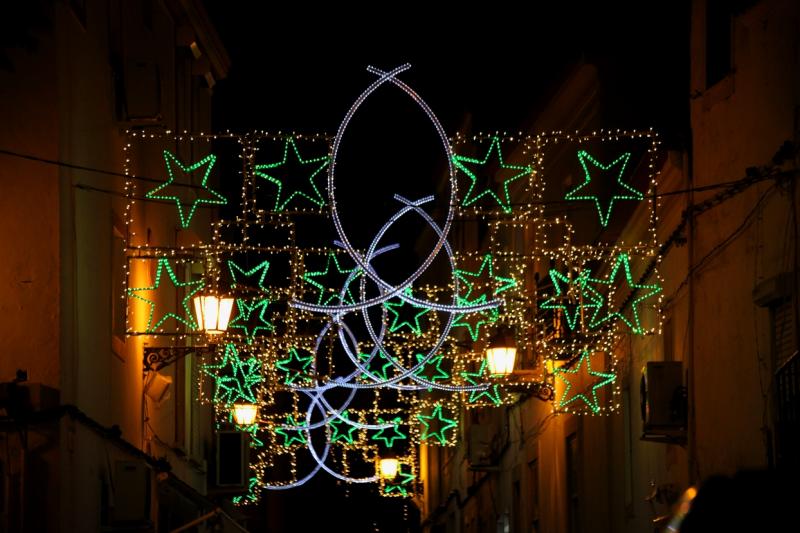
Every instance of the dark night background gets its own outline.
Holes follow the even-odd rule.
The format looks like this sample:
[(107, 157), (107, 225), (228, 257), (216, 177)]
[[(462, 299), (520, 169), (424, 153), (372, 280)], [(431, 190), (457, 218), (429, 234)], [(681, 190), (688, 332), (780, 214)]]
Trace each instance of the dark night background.
[[(480, 4), (472, 8), (442, 10), (436, 14), (410, 6), (371, 5), (361, 11), (297, 4), (252, 3), (238, 4), (208, 0), (205, 4), (232, 60), (229, 76), (214, 87), (214, 130), (243, 132), (253, 130), (334, 133), (353, 101), (375, 77), (365, 71), (368, 64), (387, 70), (408, 61), (413, 68), (400, 76), (428, 102), (450, 136), (458, 132), (524, 131), (573, 67), (582, 62), (598, 66), (605, 128), (655, 128), (667, 147), (683, 148), (688, 142), (689, 2), (638, 3), (634, 6), (558, 4), (520, 5)], [(390, 198), (395, 191), (414, 197), (435, 193), (444, 162), (432, 126), (406, 95), (388, 86), (375, 93), (356, 116), (342, 146), (337, 185), (341, 212), (359, 214), (358, 220), (343, 220), (356, 245), (364, 245), (397, 204)], [(369, 488), (350, 487), (349, 498), (330, 476), (321, 473), (302, 489), (266, 494), (259, 514), (282, 515), (304, 532), (317, 524), (354, 531), (371, 530), (377, 525), (381, 531), (406, 530), (402, 523), (404, 501), (376, 497)], [(362, 512), (380, 505), (383, 512)], [(411, 508), (410, 522), (417, 522), (416, 512)]]

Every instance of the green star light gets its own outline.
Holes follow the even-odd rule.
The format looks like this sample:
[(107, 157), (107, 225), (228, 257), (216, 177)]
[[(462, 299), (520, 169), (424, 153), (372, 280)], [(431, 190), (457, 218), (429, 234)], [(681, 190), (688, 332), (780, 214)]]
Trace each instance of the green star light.
[[(345, 278), (357, 269), (356, 268), (346, 269), (341, 267), (337, 254), (333, 252), (329, 252), (327, 258), (325, 269), (321, 271), (306, 272), (303, 276), (303, 280), (315, 287), (319, 291), (316, 303), (320, 305), (329, 305), (333, 302), (338, 303), (341, 291), (341, 287), (329, 288), (311, 278), (326, 277), (331, 273), (331, 265), (333, 264), (337, 273), (345, 275)], [(355, 300), (348, 283), (343, 299), (343, 303), (348, 304), (353, 304)], [(360, 275), (360, 271), (350, 281), (351, 284)]]
[[(358, 356), (362, 365), (373, 375), (377, 377), (382, 381), (388, 380), (388, 372), (394, 366), (392, 362), (389, 358), (383, 351), (379, 351), (372, 359), (367, 367), (364, 363), (370, 358), (370, 354), (360, 352)], [(370, 376), (365, 373), (361, 373), (360, 378), (366, 380), (373, 380)], [(375, 365), (380, 363), (380, 359), (382, 359), (386, 362), (381, 365), (379, 369), (375, 369)]]
[[(284, 383), (288, 385), (292, 384), (299, 378), (305, 380), (309, 379), (307, 372), (315, 357), (311, 354), (305, 357), (301, 356), (295, 347), (289, 349), (288, 356), (283, 360), (276, 362), (275, 367), (285, 373)], [(293, 361), (300, 365), (300, 370), (297, 370), (295, 365), (292, 365)], [(295, 368), (290, 367), (290, 365), (295, 366)]]
[[(274, 211), (283, 211), (294, 198), (303, 198), (319, 208), (324, 207), (325, 202), (321, 193), (314, 181), (315, 177), (330, 163), (328, 155), (309, 159), (302, 159), (294, 139), (290, 137), (285, 142), (282, 160), (272, 163), (255, 165), (253, 173), (258, 176), (267, 180), (277, 186), (277, 193), (274, 207)], [(288, 177), (283, 180), (273, 175), (273, 169), (288, 166), (290, 152), (297, 163), (310, 169), (310, 173), (308, 177), (309, 187), (306, 191), (300, 190), (299, 180), (294, 176)], [(298, 187), (289, 194), (285, 194), (284, 188), (290, 182)]]
[[(402, 421), (402, 417), (395, 417), (391, 422), (393, 425), (389, 427), (379, 430), (376, 434), (372, 436), (372, 440), (384, 440), (385, 446), (391, 448), (395, 440), (402, 439), (406, 439), (408, 436), (399, 431), (398, 427)], [(387, 423), (379, 416), (378, 421), (379, 424), (383, 424)], [(384, 432), (389, 432), (392, 434), (385, 435)]]
[[(616, 377), (615, 373), (606, 373), (594, 371), (591, 368), (590, 354), (585, 348), (577, 364), (573, 369), (558, 368), (554, 369), (555, 376), (567, 384), (559, 404), (560, 409), (576, 400), (582, 400), (594, 413), (598, 413), (600, 410), (597, 397), (597, 389), (607, 385), (615, 381)], [(564, 374), (578, 374), (581, 368), (585, 368), (586, 372), (589, 375), (600, 379), (593, 384), (591, 388), (591, 392), (589, 396), (581, 392), (569, 394), (573, 387), (572, 383)]]
[[(615, 200), (641, 200), (644, 198), (641, 192), (633, 188), (622, 181), (622, 177), (631, 154), (627, 151), (609, 164), (605, 165), (601, 163), (584, 150), (579, 150), (577, 155), (585, 174), (585, 181), (564, 195), (566, 200), (592, 200), (597, 208), (600, 220), (602, 226), (607, 226), (609, 221)], [(591, 183), (591, 174), (589, 170), (587, 162), (593, 166), (604, 171), (608, 171), (618, 166), (619, 170), (616, 176), (616, 183), (625, 191), (621, 194), (614, 194), (611, 198), (605, 211), (597, 195), (585, 194), (576, 194)]]
[[(440, 353), (431, 357), (428, 362), (415, 372), (416, 376), (423, 378), (430, 382), (435, 382), (439, 380), (447, 380), (451, 378), (451, 375), (443, 369), (440, 366), (443, 361), (443, 357)], [(424, 360), (424, 355), (419, 353), (415, 355), (418, 364)], [(434, 373), (430, 378), (424, 373), (433, 366)]]
[[(343, 439), (347, 444), (353, 444), (354, 440), (353, 433), (358, 431), (357, 427), (345, 421), (338, 418), (333, 418), (329, 423), (329, 425), (333, 431), (331, 435), (330, 442), (336, 442)], [(349, 415), (347, 409), (341, 413), (341, 417), (349, 421)], [(346, 430), (342, 430), (342, 426), (346, 426)]]
[(643, 300), (655, 295), (661, 291), (662, 287), (656, 284), (640, 285), (635, 283), (631, 274), (629, 258), (627, 254), (623, 253), (618, 256), (610, 274), (606, 280), (600, 280), (588, 277), (587, 281), (613, 286), (619, 273), (623, 272), (627, 284), (633, 293), (637, 291), (643, 291), (640, 295), (632, 300), (630, 304), (632, 312), (632, 321), (629, 321), (620, 310), (614, 310), (610, 312), (603, 318), (598, 318), (599, 308), (595, 310), (589, 327), (595, 327), (616, 317), (626, 324), (634, 333), (643, 334), (643, 330), (641, 324), (637, 305)]
[[(468, 190), (462, 202), (462, 206), (469, 207), (483, 197), (488, 196), (494, 199), (504, 212), (512, 213), (509, 185), (520, 178), (533, 172), (531, 165), (510, 165), (505, 163), (502, 156), (499, 137), (493, 135), (488, 151), (482, 160), (475, 158), (453, 154), (453, 162), (455, 166), (470, 178), (471, 182)], [(465, 164), (485, 166), (490, 160), (493, 153), (495, 153), (500, 169), (518, 171), (510, 177), (505, 179), (502, 186), (502, 198), (495, 193), (491, 188), (487, 188), (482, 192), (478, 193), (474, 192), (478, 181), (478, 175)]]
[[(497, 384), (493, 384), (484, 390), (476, 390), (470, 392), (469, 402), (474, 403), (484, 396), (497, 406), (501, 403), (499, 388)], [(487, 361), (484, 359), (481, 364), (480, 369), (476, 372), (460, 372), (461, 376), (471, 385), (481, 385), (486, 377), (487, 365)]]
[[(399, 310), (405, 306), (406, 302), (402, 300), (398, 302), (387, 302), (383, 304), (393, 316), (393, 321), (389, 328), (390, 333), (394, 333), (404, 326), (409, 328), (416, 336), (422, 335), (422, 328), (420, 324), (420, 318), (430, 311), (430, 309), (411, 305), (419, 310), (415, 315), (413, 319), (413, 323), (407, 320), (401, 320)], [(407, 287), (403, 293), (411, 297), (413, 295), (411, 287)]]
[[(181, 225), (183, 229), (188, 227), (197, 208), (200, 204), (221, 205), (226, 203), (227, 199), (219, 193), (208, 186), (207, 182), (217, 157), (212, 153), (193, 165), (185, 166), (170, 152), (166, 150), (163, 152), (168, 175), (167, 181), (145, 194), (146, 198), (168, 201), (172, 200), (176, 204)], [(175, 177), (173, 170), (174, 165), (185, 174), (189, 174), (205, 166), (205, 170), (199, 187), (211, 194), (214, 198), (205, 198), (195, 197), (191, 204), (188, 213), (184, 213), (184, 206), (179, 196), (155, 194), (174, 183)]]
[(227, 261), (232, 281), (231, 288), (235, 288), (239, 285), (241, 285), (240, 278), (252, 278), (257, 276), (257, 286), (262, 290), (267, 290), (264, 283), (270, 264), (268, 260), (263, 261), (251, 269), (247, 270), (241, 267), (232, 260)]
[[(514, 278), (494, 275), (493, 254), (486, 254), (483, 258), (479, 269), (474, 272), (461, 269), (455, 269), (455, 277), (467, 288), (466, 293), (457, 297), (457, 305), (463, 306), (481, 304), (486, 302), (489, 295), (487, 291), (473, 298), (473, 293), (476, 289), (475, 285), (482, 285), (479, 280), (484, 276), (488, 277), (488, 283), (497, 284), (491, 293), (495, 296), (516, 286), (517, 282)], [(496, 322), (499, 317), (499, 312), (498, 308), (494, 308), (474, 313), (459, 313), (455, 315), (452, 327), (463, 327), (467, 329), (472, 340), (477, 341), (480, 336), (481, 327)]]
[(408, 490), (406, 486), (412, 482), (417, 477), (412, 473), (402, 471), (402, 464), (394, 481), (384, 481), (384, 494), (390, 494), (396, 491), (403, 497), (408, 497)]
[[(277, 427), (274, 428), (274, 432), (284, 437), (284, 447), (288, 447), (295, 441), (301, 444), (306, 444), (307, 442), (305, 431), (306, 430)], [(306, 423), (298, 424), (296, 423), (293, 415), (289, 415), (287, 418), (286, 425), (302, 427), (306, 425)]]
[(215, 384), (214, 402), (230, 406), (238, 402), (259, 403), (257, 396), (257, 388), (263, 379), (261, 372), (261, 362), (253, 356), (242, 360), (234, 344), (226, 344), (222, 361), (216, 365), (204, 365), (203, 370), (214, 378)]
[[(431, 415), (418, 414), (417, 418), (425, 427), (420, 438), (422, 442), (432, 437), (436, 439), (444, 446), (447, 442), (445, 432), (450, 429), (457, 427), (459, 425), (455, 420), (446, 418), (442, 414), (442, 404), (438, 403), (434, 408)], [(439, 430), (432, 431), (431, 425), (434, 420), (438, 420)]]
[[(254, 299), (251, 303), (244, 299), (236, 299), (237, 312), (236, 316), (229, 323), (228, 328), (239, 329), (244, 330), (244, 336), (248, 338), (249, 342), (253, 341), (260, 331), (269, 332), (274, 330), (274, 325), (267, 319), (266, 314), (268, 306), (270, 302), (267, 298)], [(249, 326), (252, 320), (256, 323), (253, 327)], [(258, 312), (254, 320), (253, 320), (253, 313), (257, 311)]]
[[(541, 309), (562, 309), (570, 330), (575, 330), (582, 309), (600, 309), (605, 301), (600, 293), (587, 284), (589, 277), (589, 272), (581, 272), (576, 278), (571, 279), (556, 270), (550, 269), (549, 274), (555, 290), (555, 295), (540, 305)], [(567, 300), (576, 293), (586, 299), (573, 303)], [(567, 287), (562, 289), (562, 283)]]
[[(197, 325), (193, 318), (193, 314), (190, 308), (189, 303), (194, 295), (202, 289), (204, 285), (204, 280), (180, 282), (166, 258), (159, 258), (157, 264), (154, 285), (149, 287), (129, 288), (127, 291), (127, 296), (145, 302), (150, 306), (150, 310), (145, 333), (154, 333), (167, 319), (172, 318), (191, 329), (196, 329)], [(175, 288), (186, 288), (186, 296), (181, 300), (181, 305), (185, 312), (185, 318), (171, 312), (166, 313), (154, 323), (156, 303), (152, 300), (143, 297), (135, 293), (146, 291), (154, 291), (159, 289), (162, 279), (162, 274), (166, 271), (171, 282)]]

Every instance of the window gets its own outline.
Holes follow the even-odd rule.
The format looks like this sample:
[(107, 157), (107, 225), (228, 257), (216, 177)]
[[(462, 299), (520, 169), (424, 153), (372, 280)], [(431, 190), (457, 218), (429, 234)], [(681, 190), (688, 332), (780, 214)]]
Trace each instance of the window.
[(566, 440), (566, 457), (567, 479), (567, 487), (568, 529), (569, 533), (578, 533), (580, 529), (579, 504), (579, 442), (577, 433), (571, 433)]

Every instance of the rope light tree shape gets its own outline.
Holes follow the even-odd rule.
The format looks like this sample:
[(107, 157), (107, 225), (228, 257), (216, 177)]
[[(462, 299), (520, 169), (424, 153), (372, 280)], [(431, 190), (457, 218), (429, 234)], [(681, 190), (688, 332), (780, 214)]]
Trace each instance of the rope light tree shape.
[[(347, 483), (372, 484), (386, 497), (412, 497), (420, 491), (418, 446), (456, 446), (465, 409), (489, 409), (518, 401), (520, 392), (550, 402), (554, 411), (593, 415), (613, 412), (620, 379), (615, 379), (615, 345), (622, 334), (657, 334), (661, 318), (650, 311), (660, 303), (660, 281), (635, 279), (642, 262), (656, 256), (655, 215), (648, 217), (647, 239), (623, 246), (572, 244), (575, 228), (568, 216), (545, 210), (542, 198), (549, 179), (563, 184), (563, 175), (547, 167), (546, 148), (558, 143), (573, 143), (588, 184), (595, 169), (617, 172), (616, 181), (631, 193), (613, 198), (605, 208), (596, 201), (579, 203), (598, 208), (603, 226), (608, 225), (614, 200), (636, 200), (655, 213), (649, 193), (635, 194), (630, 176), (622, 176), (631, 155), (629, 150), (604, 167), (589, 155), (584, 145), (638, 139), (651, 159), (657, 142), (652, 132), (613, 132), (589, 136), (500, 134), (448, 137), (434, 112), (399, 76), (411, 67), (403, 65), (388, 71), (367, 67), (375, 77), (348, 110), (334, 136), (255, 133), (239, 137), (243, 170), (227, 168), (211, 153), (194, 164), (179, 163), (184, 173), (205, 169), (204, 187), (212, 164), (220, 175), (237, 172), (242, 176), (241, 210), (234, 219), (212, 222), (207, 240), (182, 247), (152, 247), (129, 239), (124, 289), (129, 312), (129, 335), (163, 335), (161, 322), (170, 317), (186, 327), (172, 335), (173, 340), (199, 336), (187, 302), (196, 293), (224, 293), (235, 301), (227, 331), (216, 336), (199, 369), (200, 382), (209, 381), (213, 392), (199, 397), (214, 407), (217, 428), (235, 428), (250, 435), (251, 474), (246, 494), (237, 496), (235, 504), (253, 504), (264, 490), (291, 490), (323, 472)], [(388, 87), (406, 94), (431, 122), (447, 165), (446, 211), (435, 220), (431, 213), (434, 197), (407, 198), (396, 193), (394, 212), (388, 213), (365, 247), (357, 249), (341, 221), (338, 157), (349, 125), (373, 92)], [(409, 244), (389, 241), (398, 224), (410, 218), (429, 226), (434, 238), (419, 264), (391, 284), (376, 266), (381, 258), (418, 245), (413, 235)], [(134, 160), (134, 145), (199, 142), (211, 147), (215, 139), (231, 139), (231, 135), (162, 136), (131, 131), (125, 159)], [(298, 241), (298, 217), (312, 217), (333, 227), (329, 245), (309, 244)], [(456, 221), (477, 219), (486, 226), (486, 242), (475, 242), (456, 250), (450, 242), (466, 242)], [(157, 197), (137, 198), (134, 178), (128, 180), (128, 226), (135, 231), (134, 204)], [(426, 275), (437, 258), (443, 258), (448, 270), (447, 278), (433, 284)], [(164, 278), (171, 279), (176, 298), (152, 298)], [(610, 304), (625, 290), (634, 292), (631, 309), (616, 309)], [(155, 284), (137, 265), (143, 256), (158, 266)], [(174, 268), (177, 259), (205, 269), (177, 277)], [(234, 416), (241, 403), (256, 416), (241, 423)], [(489, 357), (489, 348), (512, 357), (499, 367)], [(189, 222), (195, 210), (214, 205), (195, 201), (180, 223)], [(580, 185), (568, 193), (568, 200), (583, 200)], [(513, 369), (516, 352), (526, 371), (518, 374)], [(655, 173), (651, 162), (650, 189), (655, 185)], [(598, 351), (607, 355), (589, 360)]]

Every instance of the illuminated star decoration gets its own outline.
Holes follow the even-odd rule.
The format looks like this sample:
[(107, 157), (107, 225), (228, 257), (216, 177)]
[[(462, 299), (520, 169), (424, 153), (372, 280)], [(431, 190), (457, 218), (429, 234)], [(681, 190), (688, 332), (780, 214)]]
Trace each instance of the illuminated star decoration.
[[(216, 160), (216, 156), (212, 154), (207, 156), (193, 165), (185, 166), (170, 152), (165, 150), (164, 157), (168, 175), (167, 181), (145, 194), (146, 198), (162, 200), (173, 200), (176, 204), (181, 225), (183, 229), (188, 227), (197, 208), (200, 204), (219, 205), (225, 204), (227, 200), (224, 196), (210, 188), (207, 183), (210, 174)], [(184, 205), (179, 196), (156, 194), (174, 183), (175, 177), (173, 165), (185, 174), (189, 174), (203, 167), (206, 167), (199, 187), (212, 195), (212, 198), (203, 198), (196, 196), (192, 201), (188, 212), (184, 212)]]
[(384, 494), (391, 494), (396, 491), (398, 492), (398, 496), (404, 497), (408, 497), (408, 485), (417, 477), (412, 473), (403, 471), (403, 466), (402, 462), (399, 467), (397, 475), (394, 480), (384, 480)]
[[(579, 150), (577, 155), (585, 174), (585, 181), (564, 195), (566, 200), (592, 200), (597, 208), (600, 220), (602, 226), (607, 227), (612, 211), (615, 200), (643, 200), (643, 194), (622, 181), (623, 174), (631, 154), (627, 151), (609, 164), (604, 165), (595, 159), (585, 150)], [(591, 174), (587, 163), (604, 171), (612, 170), (615, 166), (619, 168), (616, 177), (616, 182), (623, 190), (612, 196), (605, 211), (597, 195), (585, 194), (579, 192), (591, 183)]]
[(258, 477), (251, 477), (249, 480), (248, 488), (246, 493), (242, 495), (237, 495), (232, 498), (232, 503), (235, 505), (240, 505), (244, 503), (254, 503), (258, 501), (259, 497), (259, 490), (258, 490), (260, 482)]
[[(319, 291), (316, 303), (322, 305), (329, 305), (332, 303), (339, 303), (340, 288), (329, 288), (317, 281), (310, 278), (326, 277), (333, 273), (330, 266), (333, 264), (337, 273), (342, 274), (346, 277), (353, 272), (356, 268), (346, 269), (341, 267), (337, 254), (333, 252), (329, 252), (324, 270), (307, 272), (303, 276), (303, 280), (313, 286)], [(353, 304), (355, 301), (348, 284), (342, 299), (344, 304)], [(350, 283), (360, 275), (360, 273), (350, 278)]]
[(263, 261), (251, 269), (247, 270), (241, 267), (232, 260), (228, 260), (227, 262), (231, 276), (231, 288), (235, 288), (238, 286), (242, 285), (243, 278), (255, 278), (257, 275), (257, 287), (262, 290), (267, 290), (264, 284), (265, 280), (270, 264), (268, 260)]
[[(302, 198), (321, 208), (326, 204), (323, 197), (314, 181), (315, 177), (328, 165), (329, 159), (328, 155), (309, 159), (302, 159), (294, 139), (290, 137), (285, 142), (282, 160), (272, 163), (255, 165), (253, 173), (277, 186), (277, 192), (274, 207), (274, 211), (283, 211), (294, 198)], [(288, 166), (290, 153), (296, 162), (305, 167), (309, 167), (308, 181), (309, 185), (307, 189), (301, 190), (301, 180), (299, 176), (287, 176), (283, 179), (276, 177), (273, 169)], [(290, 184), (297, 188), (290, 192), (284, 191), (284, 187), (288, 188)]]
[[(307, 430), (278, 427), (274, 428), (274, 432), (284, 437), (283, 447), (289, 447), (293, 442), (297, 441), (300, 444), (306, 444), (307, 442), (305, 431)], [(287, 426), (301, 427), (306, 425), (305, 422), (298, 424), (296, 423), (293, 415), (288, 415), (286, 423)]]
[[(249, 342), (253, 341), (260, 331), (269, 332), (274, 330), (274, 325), (268, 320), (266, 315), (268, 306), (270, 302), (267, 298), (254, 299), (251, 303), (244, 299), (236, 298), (237, 314), (229, 323), (228, 328), (239, 329), (244, 331), (244, 336), (247, 337)], [(256, 324), (252, 328), (250, 325), (252, 321)], [(258, 311), (254, 319), (253, 316), (255, 311)]]
[[(499, 137), (493, 135), (488, 151), (482, 160), (475, 158), (453, 154), (453, 164), (470, 178), (471, 182), (468, 190), (462, 201), (463, 206), (468, 207), (472, 205), (485, 195), (494, 199), (504, 212), (512, 213), (509, 185), (520, 178), (532, 173), (532, 167), (528, 165), (510, 165), (505, 163), (502, 156)], [(475, 192), (478, 178), (474, 170), (469, 168), (466, 164), (485, 166), (490, 160), (493, 153), (496, 153), (496, 157), (499, 164), (499, 169), (517, 171), (503, 181), (502, 190), (502, 197), (497, 195), (490, 186), (480, 193)]]
[[(358, 427), (347, 423), (346, 421), (339, 418), (333, 418), (329, 423), (329, 425), (333, 431), (330, 438), (330, 442), (336, 442), (342, 440), (349, 444), (353, 444), (354, 440), (353, 433), (358, 431)], [(340, 414), (342, 418), (349, 420), (349, 415), (347, 409)], [(346, 430), (342, 430), (341, 426), (346, 426)]]
[[(358, 355), (361, 365), (369, 371), (374, 376), (378, 378), (382, 381), (386, 381), (389, 379), (388, 374), (389, 371), (394, 365), (387, 355), (383, 351), (378, 351), (369, 363), (369, 366), (365, 366), (366, 361), (370, 360), (370, 354), (365, 353), (361, 353)], [(361, 373), (360, 378), (366, 380), (373, 380), (370, 376), (365, 373)], [(379, 368), (375, 368), (376, 364), (380, 364), (381, 360), (386, 361)]]
[[(203, 288), (204, 284), (203, 280), (180, 282), (177, 277), (167, 258), (159, 258), (157, 264), (154, 285), (149, 287), (128, 288), (127, 292), (128, 298), (134, 298), (147, 303), (150, 307), (146, 329), (146, 333), (154, 333), (167, 319), (172, 318), (191, 329), (197, 329), (189, 304), (193, 296)], [(155, 312), (156, 304), (154, 301), (141, 296), (136, 293), (147, 291), (153, 291), (158, 290), (161, 284), (163, 271), (166, 271), (171, 282), (175, 288), (185, 288), (186, 293), (184, 297), (181, 301), (181, 305), (185, 312), (185, 318), (173, 312), (168, 312), (155, 321)]]
[[(484, 390), (475, 390), (470, 392), (469, 402), (474, 403), (484, 396), (496, 405), (499, 405), (501, 402), (499, 389), (497, 384), (493, 384)], [(462, 372), (460, 373), (463, 378), (472, 385), (481, 385), (487, 370), (487, 362), (485, 358), (481, 364), (480, 369), (476, 372)]]
[[(275, 367), (285, 373), (284, 383), (288, 385), (294, 383), (299, 377), (304, 380), (308, 379), (307, 371), (314, 359), (314, 355), (310, 354), (304, 357), (300, 355), (297, 348), (293, 347), (289, 349), (288, 357), (275, 363)], [(296, 366), (299, 365), (301, 370), (297, 370)], [(294, 362), (298, 365), (291, 364)]]
[[(402, 417), (395, 417), (391, 422), (393, 425), (379, 430), (376, 434), (372, 436), (372, 440), (383, 440), (385, 446), (391, 448), (395, 440), (407, 438), (407, 435), (399, 431), (398, 427), (402, 421)], [(379, 424), (383, 424), (387, 423), (380, 416), (378, 419)], [(384, 433), (389, 432), (389, 435)]]
[[(592, 370), (589, 351), (584, 349), (576, 366), (572, 369), (558, 368), (553, 369), (555, 376), (563, 381), (566, 386), (559, 403), (559, 407), (562, 408), (576, 400), (582, 400), (594, 413), (598, 413), (600, 410), (597, 397), (597, 390), (602, 387), (610, 384), (615, 381), (616, 377), (614, 373), (605, 373)], [(570, 395), (574, 384), (567, 378), (566, 374), (578, 374), (583, 366), (588, 375), (599, 379), (591, 385), (591, 391), (588, 395), (583, 393), (587, 391), (574, 392)]]
[(215, 379), (215, 385), (214, 402), (229, 406), (238, 402), (253, 403), (258, 404), (256, 389), (263, 379), (261, 372), (261, 362), (255, 357), (250, 357), (246, 359), (241, 358), (234, 344), (226, 344), (222, 360), (218, 365), (204, 365), (203, 369)]
[(656, 284), (642, 285), (635, 283), (631, 274), (629, 258), (627, 254), (623, 253), (618, 256), (610, 274), (606, 280), (600, 280), (591, 278), (587, 278), (587, 282), (598, 283), (611, 286), (615, 284), (615, 280), (620, 272), (624, 272), (625, 279), (633, 294), (640, 290), (639, 295), (630, 302), (632, 321), (627, 319), (622, 312), (624, 310), (612, 308), (603, 318), (598, 317), (599, 308), (595, 310), (589, 327), (596, 327), (604, 322), (617, 318), (626, 324), (634, 333), (643, 334), (643, 329), (641, 324), (637, 305), (643, 300), (655, 295), (661, 291), (662, 287)]
[[(517, 282), (514, 278), (494, 275), (494, 263), (492, 254), (486, 254), (483, 258), (478, 271), (473, 272), (456, 268), (454, 275), (468, 289), (463, 296), (459, 295), (457, 299), (457, 305), (472, 305), (485, 303), (490, 293), (484, 292), (478, 296), (474, 296), (475, 285), (480, 284), (479, 277), (488, 276), (489, 283), (494, 283), (498, 286), (491, 292), (495, 296), (516, 286)], [(477, 341), (480, 336), (481, 327), (496, 322), (499, 316), (499, 311), (496, 307), (488, 310), (475, 313), (460, 313), (455, 315), (452, 327), (463, 327), (467, 329), (472, 340)], [(477, 321), (474, 321), (475, 317), (479, 317)]]
[[(419, 369), (415, 373), (416, 376), (423, 378), (430, 382), (435, 382), (439, 380), (447, 380), (451, 378), (450, 374), (440, 367), (443, 361), (443, 357), (440, 353), (433, 356)], [(415, 354), (417, 363), (421, 363), (424, 359), (424, 354)], [(424, 373), (433, 366), (434, 373), (430, 378)]]
[[(458, 424), (455, 420), (446, 418), (442, 414), (442, 404), (438, 402), (430, 415), (417, 414), (417, 418), (425, 427), (419, 440), (424, 441), (432, 437), (436, 439), (444, 446), (447, 442), (445, 432), (450, 429), (457, 427)], [(433, 420), (437, 420), (439, 429), (432, 432), (431, 424)]]
[[(398, 302), (389, 301), (384, 304), (388, 310), (393, 316), (393, 321), (389, 328), (390, 332), (394, 333), (403, 327), (407, 327), (417, 336), (422, 335), (422, 328), (420, 324), (420, 318), (430, 311), (430, 308), (417, 307), (412, 305), (417, 311), (413, 319), (413, 323), (407, 320), (401, 320), (399, 310), (405, 306), (406, 302), (402, 300)], [(411, 297), (413, 295), (411, 287), (407, 287), (403, 293)]]
[[(600, 293), (587, 284), (589, 272), (583, 271), (572, 280), (556, 270), (551, 269), (549, 273), (556, 294), (541, 304), (540, 309), (562, 309), (570, 330), (575, 330), (582, 309), (598, 309), (603, 305), (604, 299)], [(562, 288), (562, 283), (567, 286)]]

